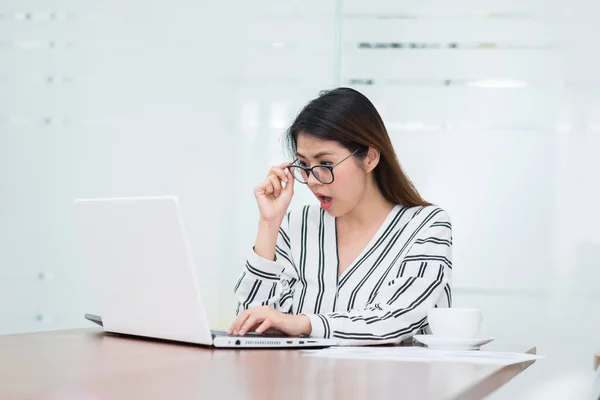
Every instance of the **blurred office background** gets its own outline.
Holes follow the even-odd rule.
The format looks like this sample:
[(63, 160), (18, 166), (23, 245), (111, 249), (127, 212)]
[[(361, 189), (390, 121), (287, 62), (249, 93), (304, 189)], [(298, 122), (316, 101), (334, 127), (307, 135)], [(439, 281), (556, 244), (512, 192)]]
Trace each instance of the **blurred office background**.
[[(253, 243), (258, 214), (251, 191), (272, 165), (288, 160), (280, 138), (300, 108), (323, 89), (348, 85), (365, 93), (381, 112), (401, 161), (424, 196), (447, 209), (454, 221), (454, 305), (483, 308), (486, 332), (508, 342), (537, 344), (539, 353), (547, 356), (492, 396), (496, 399), (571, 398), (592, 379), (592, 354), (600, 349), (600, 179), (600, 49), (599, 2), (595, 0), (429, 0), (415, 1), (384, 0), (222, 1), (108, 0), (100, 2), (67, 0), (0, 0), (0, 334), (89, 326), (82, 313), (96, 311), (87, 269), (80, 254), (72, 206), (73, 198), (177, 194), (180, 200), (211, 322), (224, 327), (233, 319), (235, 304), (231, 288)], [(298, 185), (294, 205), (314, 202), (307, 189)]]

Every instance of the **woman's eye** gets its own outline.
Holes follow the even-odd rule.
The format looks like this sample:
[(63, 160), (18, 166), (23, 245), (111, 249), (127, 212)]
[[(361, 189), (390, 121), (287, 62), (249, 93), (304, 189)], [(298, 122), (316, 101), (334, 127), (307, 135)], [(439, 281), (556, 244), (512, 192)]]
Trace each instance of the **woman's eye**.
[(332, 165), (332, 163), (327, 161), (322, 161), (321, 160), (320, 165), (324, 165), (327, 166)]
[(307, 164), (305, 162), (301, 161), (300, 161), (296, 164), (299, 166), (303, 167), (307, 167)]

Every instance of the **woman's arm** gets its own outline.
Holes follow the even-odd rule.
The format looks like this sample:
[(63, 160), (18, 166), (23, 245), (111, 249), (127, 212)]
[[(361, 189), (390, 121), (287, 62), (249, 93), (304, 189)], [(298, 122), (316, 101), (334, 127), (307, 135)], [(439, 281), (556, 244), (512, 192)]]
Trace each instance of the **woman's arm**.
[(242, 311), (254, 307), (264, 305), (269, 306), (278, 311), (288, 313), (292, 310), (294, 286), (299, 279), (292, 259), (291, 245), (288, 233), (288, 218), (285, 218), (280, 226), (274, 228), (263, 222), (259, 223), (259, 228), (256, 243), (246, 261), (245, 268), (234, 289), (238, 301), (237, 316)]

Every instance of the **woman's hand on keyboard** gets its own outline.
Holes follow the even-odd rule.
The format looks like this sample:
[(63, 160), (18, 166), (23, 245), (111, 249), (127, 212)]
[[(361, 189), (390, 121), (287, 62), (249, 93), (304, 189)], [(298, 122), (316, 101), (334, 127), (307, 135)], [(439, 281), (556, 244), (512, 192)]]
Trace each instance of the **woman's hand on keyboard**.
[(312, 329), (309, 318), (305, 315), (290, 315), (279, 312), (268, 306), (260, 306), (243, 311), (237, 318), (228, 330), (229, 334), (242, 336), (249, 332), (255, 332), (259, 334), (275, 331), (279, 331), (287, 335), (291, 336), (310, 335)]

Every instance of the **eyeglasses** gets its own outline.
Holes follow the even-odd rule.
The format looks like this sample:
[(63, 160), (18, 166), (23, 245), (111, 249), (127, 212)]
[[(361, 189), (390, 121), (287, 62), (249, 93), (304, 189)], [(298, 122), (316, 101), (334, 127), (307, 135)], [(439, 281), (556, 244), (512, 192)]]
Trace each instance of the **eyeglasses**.
[(308, 168), (297, 165), (293, 165), (299, 160), (295, 160), (288, 168), (296, 180), (303, 184), (307, 184), (311, 172), (318, 181), (324, 184), (331, 184), (334, 180), (334, 176), (333, 169), (352, 156), (361, 149), (357, 149), (349, 155), (334, 165), (319, 165)]

